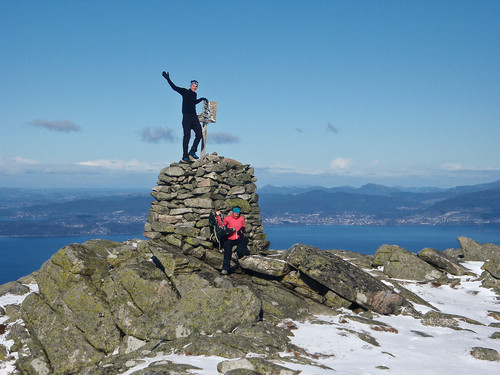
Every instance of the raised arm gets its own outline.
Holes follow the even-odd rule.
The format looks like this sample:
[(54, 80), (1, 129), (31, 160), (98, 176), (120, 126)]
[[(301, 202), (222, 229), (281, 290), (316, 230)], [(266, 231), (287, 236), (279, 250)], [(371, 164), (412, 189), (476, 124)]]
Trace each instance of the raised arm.
[(166, 79), (173, 90), (179, 92), (179, 93), (181, 92), (181, 88), (177, 87), (171, 80), (168, 72), (163, 71), (162, 74), (162, 76)]

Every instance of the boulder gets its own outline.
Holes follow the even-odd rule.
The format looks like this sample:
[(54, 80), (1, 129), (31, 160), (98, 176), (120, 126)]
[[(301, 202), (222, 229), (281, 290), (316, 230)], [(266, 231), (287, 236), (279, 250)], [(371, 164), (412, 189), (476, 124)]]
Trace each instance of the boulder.
[[(106, 260), (108, 252), (104, 250), (107, 245), (109, 249), (121, 245), (117, 243), (110, 245), (108, 241), (102, 243), (94, 241), (81, 245), (73, 244), (63, 248), (53, 255), (49, 261), (45, 262), (36, 277), (40, 292), (43, 297), (43, 302), (49, 306), (54, 312), (56, 317), (60, 316), (69, 322), (73, 329), (77, 330), (96, 349), (108, 353), (113, 351), (120, 342), (120, 333), (113, 320), (109, 304), (102, 298), (97, 286), (110, 268)], [(32, 313), (31, 309), (25, 309), (27, 315)]]
[(12, 281), (14, 282), (9, 282), (0, 286), (0, 297), (6, 294), (22, 295), (28, 293), (30, 289), (26, 286), (16, 281)]
[(50, 365), (47, 361), (45, 357), (37, 357), (32, 360), (24, 364), (24, 371), (28, 373), (28, 374), (45, 375), (49, 375), (54, 373)]
[(500, 261), (500, 245), (496, 245), (491, 243), (480, 244), (470, 238), (461, 236), (457, 238), (458, 241), (461, 247), (462, 253), (464, 257), (463, 260), (466, 261), (479, 261), (496, 260)]
[(3, 360), (4, 362), (7, 358), (9, 353), (8, 352), (7, 348), (3, 345), (0, 344), (0, 364)]
[[(227, 374), (249, 374), (254, 373), (262, 375), (297, 375), (301, 373), (301, 371), (290, 369), (280, 365), (275, 364), (262, 358), (243, 358), (241, 359), (224, 361), (218, 364), (217, 369), (220, 373)], [(237, 370), (248, 370), (245, 372), (234, 372)]]
[(248, 270), (259, 273), (272, 276), (281, 277), (285, 275), (290, 272), (290, 268), (288, 264), (283, 260), (270, 258), (257, 255), (252, 255), (243, 258), (239, 260), (239, 264), (243, 269)]
[(103, 290), (110, 307), (113, 320), (123, 333), (143, 340), (148, 339), (148, 332), (162, 321), (162, 316), (177, 302), (179, 297), (164, 273), (151, 262), (134, 259), (134, 260), (124, 264), (112, 271), (110, 276), (105, 279)]
[(326, 252), (314, 247), (306, 245), (296, 244), (291, 248), (287, 257), (288, 263), (319, 283), (346, 299), (370, 310), (383, 314), (394, 314), (399, 312), (401, 307), (408, 304), (406, 300), (380, 281), (355, 266), (332, 254)]
[(181, 337), (189, 337), (192, 333), (211, 334), (218, 331), (225, 332), (230, 332), (241, 324), (258, 321), (261, 313), (262, 306), (261, 302), (253, 292), (247, 287), (242, 286), (233, 288), (218, 288), (210, 287), (192, 290), (182, 297), (179, 301), (161, 320), (149, 333), (149, 337), (172, 340)]
[(490, 348), (478, 347), (473, 347), (470, 352), (471, 355), (475, 358), (480, 360), (493, 361), (497, 362), (500, 361), (500, 354), (495, 350)]
[(500, 279), (493, 277), (489, 271), (484, 271), (481, 276), (481, 283), (482, 287), (486, 288), (490, 288), (494, 290), (496, 293), (500, 295)]
[(290, 290), (284, 287), (280, 282), (261, 279), (253, 276), (252, 280), (254, 284), (251, 288), (262, 302), (263, 317), (267, 320), (278, 322), (284, 319), (303, 319), (309, 317), (314, 314), (330, 315), (333, 311), (328, 307), (308, 298), (305, 298)]
[(418, 253), (417, 256), (426, 262), (437, 268), (442, 270), (448, 273), (459, 276), (470, 274), (470, 271), (461, 265), (452, 258), (441, 252), (435, 249), (429, 248), (425, 248)]
[(227, 358), (236, 358), (245, 356), (248, 353), (253, 353), (259, 355), (271, 355), (297, 349), (294, 345), (290, 343), (290, 332), (284, 328), (280, 328), (273, 324), (267, 321), (259, 321), (240, 325), (231, 333), (218, 332), (208, 336), (204, 335), (192, 336), (188, 338), (181, 338), (174, 341), (164, 342), (158, 347), (158, 350), (171, 353), (201, 356), (217, 356)]
[(23, 319), (32, 336), (43, 345), (43, 349), (47, 356), (55, 374), (59, 374), (76, 373), (82, 367), (98, 363), (104, 358), (105, 353), (94, 348), (85, 338), (83, 333), (72, 323), (68, 316), (63, 313), (56, 313), (37, 293), (32, 293), (27, 297), (23, 303)]
[(184, 175), (185, 171), (181, 168), (176, 166), (171, 166), (173, 167), (168, 167), (163, 169), (160, 173), (166, 175), (164, 176), (172, 177), (176, 177)]
[(491, 259), (484, 263), (483, 267), (482, 265), (482, 269), (483, 269), (489, 273), (492, 277), (496, 279), (500, 279), (500, 259)]
[(383, 265), (383, 273), (392, 278), (410, 280), (416, 280), (421, 281), (430, 280), (442, 277), (444, 274), (423, 260), (418, 257), (413, 253), (401, 247), (393, 245), (383, 245), (375, 252), (373, 264), (375, 266), (379, 266)]

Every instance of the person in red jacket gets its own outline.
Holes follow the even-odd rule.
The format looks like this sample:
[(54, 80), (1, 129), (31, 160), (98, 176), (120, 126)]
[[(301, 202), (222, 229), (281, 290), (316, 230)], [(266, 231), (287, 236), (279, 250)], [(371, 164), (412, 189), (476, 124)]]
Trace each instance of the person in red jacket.
[(235, 249), (238, 259), (248, 254), (248, 247), (247, 249), (248, 239), (243, 235), (246, 231), (244, 218), (241, 214), (241, 209), (235, 206), (232, 210), (232, 214), (224, 217), (223, 222), (226, 227), (232, 229), (232, 233), (227, 238), (224, 242), (224, 259), (221, 274), (226, 275), (230, 272), (230, 262), (232, 253), (232, 249), (236, 244), (236, 249)]

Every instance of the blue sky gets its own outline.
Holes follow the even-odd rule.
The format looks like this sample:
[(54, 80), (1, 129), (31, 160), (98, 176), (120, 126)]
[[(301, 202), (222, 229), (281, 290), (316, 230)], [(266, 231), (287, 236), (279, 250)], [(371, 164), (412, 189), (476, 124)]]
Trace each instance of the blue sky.
[(161, 169), (181, 159), (181, 99), (160, 75), (163, 70), (169, 71), (174, 84), (187, 88), (191, 79), (199, 80), (198, 95), (218, 102), (217, 123), (208, 126), (207, 150), (254, 166), (260, 185), (315, 185), (332, 186), (377, 183), (393, 186), (429, 186), (450, 187), (500, 180), (500, 2), (495, 1), (188, 1), (1, 1), (0, 7), (0, 187), (77, 187), (152, 188)]

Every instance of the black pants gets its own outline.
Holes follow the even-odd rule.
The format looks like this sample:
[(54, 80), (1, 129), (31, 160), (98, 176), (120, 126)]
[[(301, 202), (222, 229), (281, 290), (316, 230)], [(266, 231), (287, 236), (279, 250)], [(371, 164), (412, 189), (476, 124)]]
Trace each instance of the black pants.
[(229, 272), (230, 268), (230, 264), (233, 246), (237, 246), (235, 250), (239, 258), (249, 254), (247, 246), (249, 240), (245, 237), (241, 237), (235, 240), (224, 240), (224, 252), (223, 269)]
[(195, 138), (192, 146), (189, 153), (196, 153), (199, 143), (202, 138), (202, 130), (201, 125), (196, 114), (183, 114), (182, 127), (183, 125), (183, 158), (189, 157), (188, 156), (188, 148), (191, 134), (191, 130), (193, 130), (195, 134)]

